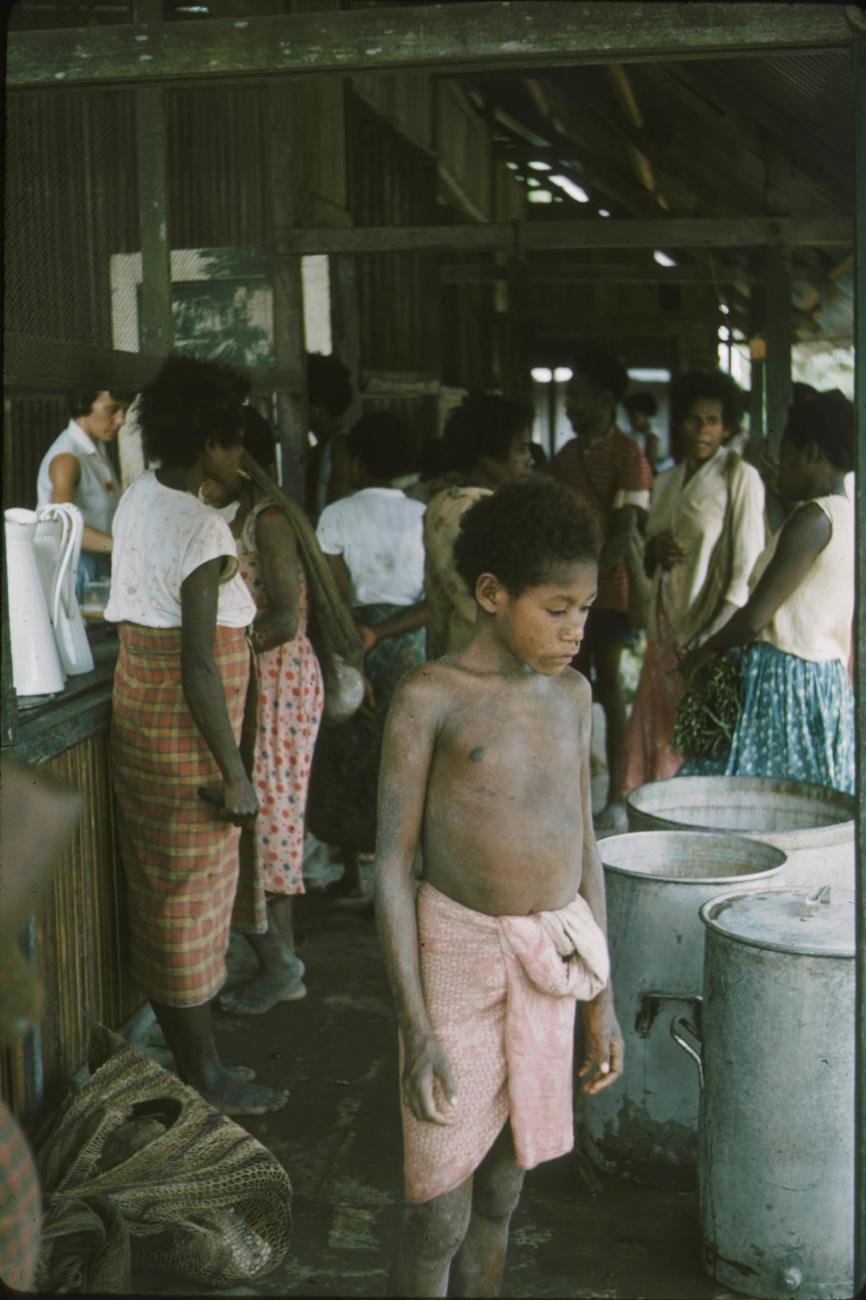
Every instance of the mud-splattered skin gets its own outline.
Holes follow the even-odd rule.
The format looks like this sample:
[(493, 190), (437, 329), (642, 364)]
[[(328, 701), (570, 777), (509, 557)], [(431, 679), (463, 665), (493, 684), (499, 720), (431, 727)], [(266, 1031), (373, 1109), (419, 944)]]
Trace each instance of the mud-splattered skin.
[(584, 831), (580, 793), (582, 769), (589, 751), (590, 688), (582, 677), (566, 666), (556, 678), (538, 674), (510, 676), (473, 671), (455, 656), (421, 668), (416, 691), (440, 695), (445, 704), (437, 711), (421, 837), (424, 875), (435, 887), (466, 906), (496, 916), (558, 909), (571, 901), (580, 886)]
[(385, 734), (380, 799), (378, 855), (383, 879), (406, 868), (420, 839), (425, 877), (438, 889), (468, 907), (494, 916), (558, 909), (572, 900), (581, 883), (584, 858), (589, 854), (599, 875), (589, 807), (590, 688), (570, 667), (596, 590), (597, 566), (581, 562), (551, 573), (548, 581), (514, 596), (492, 575), (482, 575), (478, 585), (479, 617), (473, 637), (464, 648), (408, 675), (395, 694)]

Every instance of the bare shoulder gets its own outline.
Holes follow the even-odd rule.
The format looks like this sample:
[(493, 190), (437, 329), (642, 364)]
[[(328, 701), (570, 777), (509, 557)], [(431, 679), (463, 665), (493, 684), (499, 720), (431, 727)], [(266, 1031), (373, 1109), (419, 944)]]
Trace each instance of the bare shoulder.
[(49, 477), (55, 479), (59, 477), (66, 479), (73, 477), (77, 480), (80, 470), (79, 460), (72, 452), (58, 452), (51, 460), (48, 467)]
[(832, 525), (827, 514), (817, 501), (812, 500), (800, 505), (789, 517), (783, 526), (779, 544), (787, 546), (813, 545), (821, 548), (828, 542), (832, 532)]
[(295, 533), (289, 521), (277, 504), (270, 504), (260, 511), (255, 520), (256, 539), (260, 542), (271, 543), (280, 543), (282, 547), (295, 547)]
[(441, 661), (430, 661), (420, 665), (405, 675), (400, 681), (393, 694), (391, 712), (428, 716), (437, 715), (453, 701), (455, 687), (452, 670)]
[(583, 674), (571, 667), (567, 667), (559, 675), (557, 682), (569, 695), (582, 710), (590, 710), (592, 703), (592, 693), (590, 683)]

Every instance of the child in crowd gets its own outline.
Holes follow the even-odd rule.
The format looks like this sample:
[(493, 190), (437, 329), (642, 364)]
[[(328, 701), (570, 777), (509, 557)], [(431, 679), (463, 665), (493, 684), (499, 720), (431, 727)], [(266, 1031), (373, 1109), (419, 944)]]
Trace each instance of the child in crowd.
[[(593, 833), (589, 773), (591, 703), (589, 683), (571, 667), (597, 587), (597, 537), (591, 517), (567, 489), (545, 478), (505, 484), (465, 512), (455, 550), (458, 570), (478, 603), (474, 633), (464, 647), (407, 675), (395, 691), (385, 733), (380, 791), (376, 897), (378, 919), (400, 1027), (406, 1216), (389, 1277), (392, 1295), (439, 1296), (454, 1295), (496, 1295), (502, 1278), (509, 1223), (527, 1169), (572, 1149), (572, 1066), (575, 999), (585, 1000), (586, 1058), (579, 1071), (590, 1094), (613, 1083), (622, 1071), (622, 1044), (610, 990), (603, 877)], [(424, 875), (416, 899), (413, 863), (420, 840)]]

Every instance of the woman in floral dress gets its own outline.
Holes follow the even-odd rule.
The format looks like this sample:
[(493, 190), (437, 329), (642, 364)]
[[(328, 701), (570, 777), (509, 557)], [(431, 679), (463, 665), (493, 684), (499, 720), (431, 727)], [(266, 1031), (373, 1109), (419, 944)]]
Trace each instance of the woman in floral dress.
[[(292, 898), (304, 892), (303, 866), (304, 822), (311, 763), (324, 705), (322, 676), (317, 656), (307, 634), (309, 600), (307, 575), (301, 562), (293, 528), (279, 506), (248, 478), (237, 482), (239, 507), (231, 526), (237, 542), (240, 571), (257, 605), (257, 614), (249, 635), (257, 658), (258, 700), (252, 779), (261, 807), (254, 827), (242, 840), (241, 853), (251, 854), (255, 863), (255, 890), (237, 899), (232, 927), (246, 935), (260, 963), (256, 975), (221, 995), (219, 1006), (241, 1014), (263, 1013), (278, 1002), (304, 997), (303, 964), (295, 954), (292, 921)], [(270, 469), (274, 459), (274, 439), (269, 425), (253, 408), (244, 408), (245, 447), (260, 464)]]

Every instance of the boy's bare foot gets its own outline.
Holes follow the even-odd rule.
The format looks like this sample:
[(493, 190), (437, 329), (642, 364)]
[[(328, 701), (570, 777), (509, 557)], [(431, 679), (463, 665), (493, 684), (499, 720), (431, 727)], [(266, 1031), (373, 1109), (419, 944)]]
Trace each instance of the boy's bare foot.
[(225, 1072), (238, 1082), (249, 1082), (256, 1078), (256, 1071), (251, 1067), (240, 1065), (235, 1066), (224, 1066)]
[[(267, 973), (262, 973), (220, 994), (216, 1003), (221, 1010), (243, 1015), (261, 1014), (268, 1011), (279, 1002), (299, 1000), (307, 995), (307, 989), (296, 969), (293, 965), (290, 969)], [(301, 973), (304, 969), (303, 964), (299, 962)]]
[(207, 1101), (227, 1115), (256, 1115), (279, 1110), (286, 1104), (289, 1095), (287, 1091), (274, 1089), (247, 1082), (242, 1082), (225, 1068), (221, 1075), (206, 1088), (198, 1089)]

